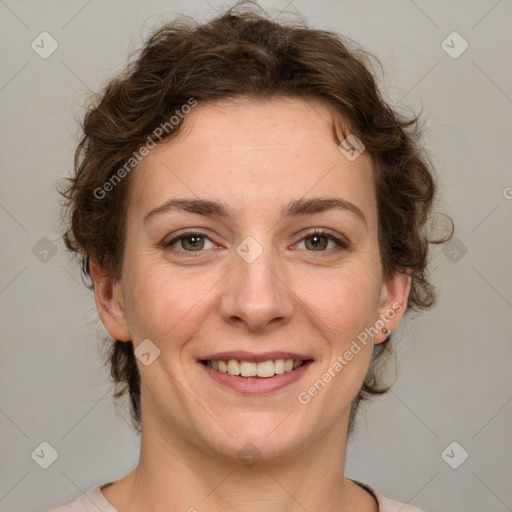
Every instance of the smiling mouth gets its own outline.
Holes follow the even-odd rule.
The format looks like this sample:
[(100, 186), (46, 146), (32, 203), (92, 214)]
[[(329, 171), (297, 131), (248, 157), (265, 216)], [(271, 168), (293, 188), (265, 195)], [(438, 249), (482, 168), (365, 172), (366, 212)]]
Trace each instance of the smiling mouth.
[(204, 360), (200, 361), (206, 366), (220, 373), (226, 373), (230, 375), (251, 378), (270, 378), (280, 374), (292, 372), (307, 363), (313, 361), (310, 359), (306, 360), (280, 359), (257, 362), (229, 359), (231, 360)]

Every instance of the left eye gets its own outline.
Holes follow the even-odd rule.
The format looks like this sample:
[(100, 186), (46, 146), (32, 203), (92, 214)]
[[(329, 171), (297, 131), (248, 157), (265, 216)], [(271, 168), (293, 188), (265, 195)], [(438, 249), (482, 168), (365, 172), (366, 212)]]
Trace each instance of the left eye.
[[(340, 239), (329, 233), (322, 231), (316, 231), (308, 234), (302, 238), (301, 242), (304, 241), (305, 245), (313, 248), (313, 252), (324, 252), (328, 247), (329, 242), (333, 242), (337, 247), (334, 249), (344, 249), (348, 248), (348, 245)], [(308, 240), (311, 242), (308, 245)], [(320, 251), (316, 250), (320, 248)]]

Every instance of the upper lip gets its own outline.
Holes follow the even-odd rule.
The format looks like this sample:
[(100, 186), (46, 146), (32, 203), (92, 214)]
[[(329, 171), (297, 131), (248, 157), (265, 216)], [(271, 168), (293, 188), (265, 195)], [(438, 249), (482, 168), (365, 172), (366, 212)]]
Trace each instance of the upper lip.
[(222, 360), (226, 361), (231, 359), (240, 361), (257, 362), (261, 362), (270, 360), (285, 359), (291, 359), (304, 361), (312, 358), (307, 355), (286, 351), (275, 351), (260, 353), (256, 353), (240, 350), (237, 351), (221, 352), (204, 356), (199, 359), (204, 361), (213, 360)]

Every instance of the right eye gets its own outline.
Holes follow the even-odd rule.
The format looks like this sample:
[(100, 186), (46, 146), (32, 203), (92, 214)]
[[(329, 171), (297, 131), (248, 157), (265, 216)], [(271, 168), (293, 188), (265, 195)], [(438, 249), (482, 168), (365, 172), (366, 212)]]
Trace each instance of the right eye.
[[(180, 254), (190, 253), (194, 252), (199, 253), (203, 252), (205, 240), (207, 240), (214, 244), (205, 233), (194, 231), (189, 231), (181, 234), (170, 241), (164, 244), (164, 248), (171, 248), (172, 252)], [(177, 242), (181, 244), (182, 249), (172, 248)], [(187, 256), (192, 256), (191, 253)]]

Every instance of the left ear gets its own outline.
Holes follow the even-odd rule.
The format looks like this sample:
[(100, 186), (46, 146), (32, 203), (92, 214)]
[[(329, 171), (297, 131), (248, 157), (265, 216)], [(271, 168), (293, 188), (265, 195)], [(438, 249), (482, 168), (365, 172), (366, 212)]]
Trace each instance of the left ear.
[[(375, 344), (385, 342), (389, 335), (397, 329), (407, 308), (407, 305), (412, 279), (410, 275), (410, 269), (406, 269), (405, 272), (397, 272), (386, 282), (382, 284), (381, 294), (378, 311), (378, 316), (375, 320), (374, 324), (379, 330), (374, 339)], [(381, 330), (385, 328), (388, 331), (385, 335)]]

